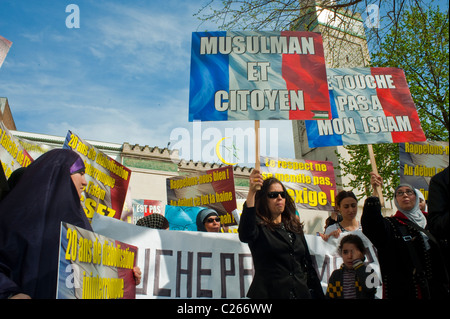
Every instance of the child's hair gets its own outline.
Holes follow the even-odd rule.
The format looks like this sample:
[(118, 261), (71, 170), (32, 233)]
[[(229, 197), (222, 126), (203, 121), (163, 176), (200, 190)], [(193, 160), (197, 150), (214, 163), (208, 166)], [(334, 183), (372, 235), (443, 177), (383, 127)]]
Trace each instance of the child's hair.
[(362, 240), (358, 235), (348, 234), (350, 235), (347, 235), (341, 239), (338, 249), (339, 250), (339, 254), (342, 254), (343, 245), (347, 243), (354, 244), (359, 251), (363, 254), (363, 262), (365, 259), (365, 251), (366, 249)]

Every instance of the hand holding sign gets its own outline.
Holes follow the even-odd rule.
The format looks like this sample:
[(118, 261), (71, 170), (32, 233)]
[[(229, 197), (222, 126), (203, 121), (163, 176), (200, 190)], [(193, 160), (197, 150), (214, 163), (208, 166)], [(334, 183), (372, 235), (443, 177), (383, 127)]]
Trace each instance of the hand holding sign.
[(263, 177), (259, 170), (255, 168), (251, 172), (249, 178), (249, 191), (247, 196), (247, 200), (246, 202), (248, 207), (254, 207), (255, 201), (255, 195), (258, 190), (260, 190), (263, 184)]
[(381, 206), (384, 206), (384, 199), (382, 193), (382, 186), (383, 180), (381, 176), (375, 171), (374, 171), (370, 173), (370, 182), (373, 188), (373, 196), (379, 197)]

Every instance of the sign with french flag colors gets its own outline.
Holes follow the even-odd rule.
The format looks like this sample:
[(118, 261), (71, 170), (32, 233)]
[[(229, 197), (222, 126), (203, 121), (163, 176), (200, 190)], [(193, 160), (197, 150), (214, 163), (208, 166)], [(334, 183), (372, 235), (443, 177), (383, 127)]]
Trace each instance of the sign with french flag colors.
[(341, 69), (327, 69), (331, 105), (332, 119), (305, 122), (309, 147), (335, 146), (342, 145), (389, 143), (418, 142), (426, 140), (403, 70), (396, 68), (343, 68)]
[(189, 121), (268, 120), (299, 120), (330, 119), (331, 114), (323, 46), (321, 35), (313, 32), (284, 31), (278, 32), (249, 32), (219, 31), (215, 32), (193, 32), (192, 37), (191, 66), (189, 107)]

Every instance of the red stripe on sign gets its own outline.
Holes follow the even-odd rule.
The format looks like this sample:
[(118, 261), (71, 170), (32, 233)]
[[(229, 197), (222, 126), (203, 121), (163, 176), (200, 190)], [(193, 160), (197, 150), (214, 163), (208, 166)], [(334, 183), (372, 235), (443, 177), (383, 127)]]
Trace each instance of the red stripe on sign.
[[(378, 98), (383, 108), (386, 117), (393, 117), (398, 125), (400, 131), (391, 133), (393, 143), (426, 141), (426, 138), (420, 124), (420, 120), (405, 77), (403, 70), (398, 68), (371, 68), (371, 73), (377, 81), (377, 87), (376, 89)], [(409, 122), (412, 131), (408, 131), (404, 130), (407, 126)]]
[[(327, 119), (331, 117), (330, 105), (327, 80), (324, 53), (321, 35), (308, 32), (303, 32), (283, 31), (280, 36), (293, 37), (297, 37), (303, 54), (282, 54), (282, 75), (286, 83), (287, 90), (298, 91), (303, 91), (303, 101), (304, 109), (291, 110), (289, 116), (291, 120), (298, 120), (302, 119), (307, 120), (313, 119), (318, 116)], [(313, 41), (314, 45), (313, 52), (309, 50), (309, 46), (302, 44), (306, 42)]]

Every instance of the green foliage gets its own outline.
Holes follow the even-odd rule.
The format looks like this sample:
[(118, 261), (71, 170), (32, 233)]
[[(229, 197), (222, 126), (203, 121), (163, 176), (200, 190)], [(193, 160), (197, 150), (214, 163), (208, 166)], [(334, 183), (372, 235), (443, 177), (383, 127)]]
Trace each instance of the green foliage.
[[(372, 169), (367, 145), (350, 145), (345, 147), (351, 157), (347, 161), (340, 153), (336, 152), (341, 165), (341, 176), (345, 176), (350, 177), (350, 183), (340, 186), (350, 187), (358, 190), (362, 193), (361, 198), (363, 195), (370, 196), (372, 193), (372, 188), (370, 184), (370, 173)], [(384, 198), (392, 198), (396, 186), (399, 182), (399, 149), (398, 144), (372, 144), (379, 175), (382, 177), (384, 182), (382, 190)]]
[[(448, 24), (449, 20), (448, 11), (444, 14), (437, 9), (429, 9), (425, 11), (420, 7), (413, 7), (409, 10), (406, 10), (397, 27), (392, 29), (382, 40), (378, 51), (372, 54), (372, 67), (397, 67), (403, 69), (414, 101), (416, 105), (423, 130), (428, 140), (449, 141), (449, 41)], [(355, 145), (346, 147), (352, 158), (347, 161), (338, 154), (342, 168), (342, 175), (354, 176), (348, 186), (363, 191), (366, 195), (370, 195), (371, 191), (369, 174), (372, 170), (369, 160), (367, 145)], [(392, 198), (394, 189), (399, 182), (399, 150), (397, 144), (377, 144), (373, 146), (378, 172), (384, 178), (383, 195), (388, 198)]]
[(416, 105), (423, 129), (428, 140), (449, 141), (449, 135), (449, 21), (448, 10), (445, 14), (437, 9), (428, 8), (426, 11), (419, 7), (413, 7), (407, 11), (397, 28), (392, 29), (390, 33), (383, 39), (379, 50), (372, 55), (372, 66), (387, 67), (397, 67), (404, 70), (411, 94)]

